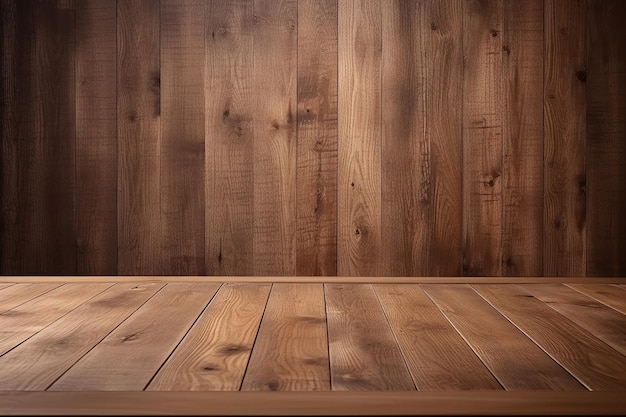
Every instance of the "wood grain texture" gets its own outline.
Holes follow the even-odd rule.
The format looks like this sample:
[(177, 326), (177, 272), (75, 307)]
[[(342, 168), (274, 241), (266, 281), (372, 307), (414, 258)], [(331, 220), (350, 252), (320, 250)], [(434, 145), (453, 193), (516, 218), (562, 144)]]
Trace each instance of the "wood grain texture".
[(47, 389), (54, 391), (81, 390), (86, 391), (136, 391), (143, 390), (160, 367), (172, 352), (206, 306), (207, 302), (218, 289), (221, 284), (213, 283), (169, 283), (142, 306), (76, 363)]
[(147, 387), (146, 390), (171, 391), (208, 391), (212, 390), (229, 391), (236, 391), (240, 389), (246, 368), (271, 287), (269, 284), (231, 284), (223, 285), (209, 305), (180, 344)]
[(516, 286), (499, 287), (487, 284), (474, 286), (481, 295), (510, 320), (539, 346), (564, 368), (573, 375), (590, 390), (624, 390), (626, 386), (626, 364), (624, 356), (570, 321), (562, 319), (561, 315), (536, 299), (526, 291)]
[(586, 260), (585, 241), (586, 225), (585, 121), (586, 70), (585, 65), (585, 1), (545, 0), (544, 5), (545, 28), (544, 33), (544, 254), (543, 274), (547, 276), (585, 276)]
[(156, 292), (164, 284), (152, 283), (142, 284), (118, 284), (67, 314), (0, 358), (0, 390), (45, 390), (73, 364), (98, 343), (110, 332)]
[(425, 8), (429, 18), (426, 22), (430, 29), (426, 41), (427, 52), (426, 124), (430, 153), (431, 212), (430, 217), (431, 239), (429, 251), (428, 276), (462, 276), (463, 195), (462, 190), (463, 103), (461, 99), (463, 88), (463, 28), (459, 23), (463, 21), (463, 0), (443, 0), (430, 2)]
[(161, 0), (160, 26), (161, 102), (161, 211), (163, 275), (205, 275), (205, 187), (204, 183), (205, 155), (205, 79), (205, 2), (201, 0)]
[(626, 239), (626, 220), (623, 215), (626, 211), (626, 120), (626, 29), (626, 3), (616, 0), (608, 1), (588, 0), (587, 5), (587, 39), (586, 50), (588, 74), (587, 88), (586, 141), (587, 187), (587, 276), (626, 276)]
[(588, 296), (589, 296), (614, 309), (621, 312), (622, 314), (626, 314), (626, 294), (624, 294), (624, 289), (616, 286), (605, 284), (586, 284), (566, 284), (570, 287)]
[(503, 152), (502, 201), (502, 235), (501, 274), (507, 276), (537, 276), (542, 274), (543, 266), (542, 252), (543, 226), (543, 40), (543, 0), (514, 0), (503, 2), (503, 24), (502, 59), (504, 108), (502, 113), (503, 131), (502, 144)]
[(465, 285), (421, 285), (425, 291), (506, 390), (584, 390), (584, 387), (511, 323), (469, 287)]
[(593, 299), (563, 285), (555, 284), (551, 285), (522, 285), (521, 287), (535, 297), (609, 345), (626, 356), (626, 332), (624, 326), (624, 315)]
[(294, 275), (296, 271), (296, 141), (297, 107), (297, 0), (280, 0), (272, 1), (254, 0), (254, 150), (254, 204), (253, 271), (254, 275)]
[(38, 297), (0, 314), (0, 355), (3, 355), (19, 344), (23, 342), (66, 314), (113, 285), (109, 283), (70, 283), (61, 286)]
[(463, 207), (464, 213), (463, 236), (463, 275), (493, 276), (501, 274), (502, 188), (502, 145), (503, 121), (501, 109), (503, 103), (500, 93), (502, 86), (502, 23), (503, 13), (501, 0), (471, 0), (463, 3), (463, 48), (464, 52), (463, 117)]
[(430, 177), (430, 145), (426, 131), (426, 90), (428, 81), (426, 71), (426, 38), (425, 3), (411, 0), (388, 0), (381, 3), (382, 35), (382, 99), (381, 194), (381, 275), (402, 276), (422, 276), (428, 274), (431, 190)]
[(75, 164), (75, 17), (74, 2), (70, 0), (40, 2), (15, 0), (2, 3), (2, 169), (2, 229), (0, 245), (0, 263), (3, 274), (44, 274), (55, 275), (76, 273), (76, 239), (74, 210)]
[(0, 293), (0, 312), (4, 312), (12, 309), (20, 305), (38, 297), (60, 286), (62, 283), (44, 283), (40, 284), (34, 283), (19, 283), (6, 288)]
[(457, 390), (501, 390), (501, 386), (489, 371), (433, 303), (417, 285), (381, 284), (374, 286), (384, 311), (401, 349), (418, 391)]
[(253, 90), (253, 49), (254, 45), (253, 30), (253, 0), (230, 1), (213, 0), (206, 3), (205, 104), (206, 109), (205, 148), (205, 200), (206, 270), (209, 275), (253, 275), (254, 197), (254, 165)]
[(264, 315), (256, 339), (241, 388), (242, 391), (330, 391), (330, 381), (326, 318), (323, 284), (286, 284), (273, 284)]
[(325, 284), (326, 304), (331, 379), (331, 390), (336, 391), (398, 391), (415, 390), (415, 386), (377, 297), (371, 285), (359, 285)]
[(118, 274), (125, 275), (161, 274), (164, 268), (162, 254), (161, 184), (160, 67), (160, 11), (153, 0), (128, 0), (117, 3), (117, 67), (118, 101), (117, 105), (118, 139)]
[(343, 276), (381, 276), (381, 253), (381, 103), (382, 27), (380, 3), (363, 0), (338, 0), (338, 92), (339, 96), (338, 147), (338, 213), (337, 274)]
[(337, 43), (338, 7), (337, 0), (306, 0), (298, 2), (298, 71), (297, 86), (298, 90), (297, 117), (297, 197), (296, 275), (313, 276), (337, 276), (337, 156), (338, 138)]
[(76, 2), (76, 182), (75, 198), (77, 247), (76, 273), (88, 275), (114, 275), (118, 272), (117, 257), (118, 232), (117, 225), (117, 80), (116, 61), (117, 57), (116, 32), (117, 16), (116, 3), (108, 0), (83, 0)]

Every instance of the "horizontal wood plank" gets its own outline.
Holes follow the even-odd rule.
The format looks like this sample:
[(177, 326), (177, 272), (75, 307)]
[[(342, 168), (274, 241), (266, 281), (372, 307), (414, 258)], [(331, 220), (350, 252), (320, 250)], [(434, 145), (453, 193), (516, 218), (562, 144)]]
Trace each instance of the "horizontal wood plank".
[(0, 312), (8, 311), (18, 306), (44, 294), (60, 286), (62, 283), (20, 283), (6, 288), (0, 292)]
[(598, 282), (597, 284), (567, 284), (572, 288), (605, 304), (616, 310), (621, 312), (622, 314), (626, 314), (626, 293), (624, 293), (624, 289), (613, 285), (603, 284)]

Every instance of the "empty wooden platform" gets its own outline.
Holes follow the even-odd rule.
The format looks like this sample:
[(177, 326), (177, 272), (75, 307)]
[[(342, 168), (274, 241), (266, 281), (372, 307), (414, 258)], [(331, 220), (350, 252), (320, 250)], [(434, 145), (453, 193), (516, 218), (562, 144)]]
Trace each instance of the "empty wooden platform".
[(233, 279), (226, 283), (210, 279), (147, 279), (131, 282), (129, 278), (95, 279), (37, 279), (0, 282), (0, 414), (326, 414), (620, 414), (626, 411), (626, 280), (532, 280), (498, 283), (491, 280), (401, 279), (389, 284), (364, 280), (301, 282)]

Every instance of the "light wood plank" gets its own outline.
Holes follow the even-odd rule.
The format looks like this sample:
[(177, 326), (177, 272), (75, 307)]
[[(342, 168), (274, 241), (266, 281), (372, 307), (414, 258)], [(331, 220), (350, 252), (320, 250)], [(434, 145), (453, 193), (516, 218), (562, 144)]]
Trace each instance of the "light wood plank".
[(427, 23), (431, 27), (426, 39), (427, 45), (426, 60), (428, 85), (426, 89), (426, 129), (430, 146), (431, 218), (431, 239), (429, 251), (429, 274), (433, 276), (462, 276), (462, 233), (463, 229), (462, 194), (462, 152), (463, 138), (462, 134), (463, 112), (462, 103), (463, 79), (463, 29), (460, 23), (463, 19), (463, 0), (439, 0), (426, 3)]
[(111, 331), (164, 285), (156, 283), (146, 283), (142, 284), (119, 284), (67, 314), (0, 358), (0, 390), (22, 390), (26, 391), (37, 390), (45, 390), (73, 364), (96, 345)]
[(0, 356), (7, 352), (44, 328), (93, 297), (105, 290), (113, 284), (101, 283), (69, 283), (61, 286), (38, 297), (0, 314)]
[(404, 356), (418, 390), (422, 391), (481, 390), (502, 390), (501, 386), (485, 366), (432, 302), (417, 285), (377, 284), (374, 288)]
[[(5, 288), (9, 287), (13, 285), (15, 285), (15, 283), (8, 282), (6, 283), (0, 283), (0, 290), (4, 289)], [(3, 293), (0, 293), (0, 297), (2, 294)]]
[(602, 284), (580, 283), (582, 284), (566, 284), (570, 287), (584, 294), (589, 296), (614, 309), (621, 312), (622, 314), (626, 314), (626, 295), (623, 289), (612, 285)]
[(622, 392), (557, 392), (535, 391), (497, 392), (486, 391), (482, 392), (329, 392), (200, 392), (0, 392), (0, 414), (13, 414), (36, 415), (48, 414), (67, 415), (154, 415), (158, 414), (236, 416), (255, 414), (260, 415), (288, 416), (301, 415), (422, 415), (426, 416), (443, 415), (483, 415), (622, 415), (626, 405), (626, 398)]
[(12, 309), (20, 305), (38, 297), (60, 286), (62, 283), (18, 283), (2, 290), (0, 293), (0, 312), (4, 312)]
[(160, 9), (153, 0), (127, 0), (117, 2), (117, 76), (118, 172), (118, 273), (124, 275), (161, 274), (163, 270), (161, 206), (161, 139), (160, 116), (161, 112), (160, 73)]
[(586, 85), (585, 58), (585, 2), (564, 0), (544, 0), (544, 16), (545, 22), (544, 43), (544, 237), (543, 274), (553, 276), (584, 276), (586, 272), (586, 256), (585, 243), (586, 225), (585, 116)]
[(116, 41), (116, 2), (108, 0), (78, 0), (76, 4), (76, 189), (77, 275), (113, 275), (117, 273), (117, 138)]
[(512, 324), (467, 285), (423, 285), (422, 287), (443, 313), (495, 376), (503, 387), (508, 390), (584, 390), (585, 388)]
[(624, 356), (590, 334), (541, 302), (533, 297), (528, 292), (517, 286), (474, 285), (478, 292), (570, 373), (591, 390), (626, 390), (626, 363)]
[(337, 97), (337, 0), (306, 0), (298, 2), (298, 59), (297, 182), (297, 204), (296, 275), (315, 275), (332, 276), (337, 274), (337, 153), (338, 139), (337, 122), (338, 118)]
[(213, 390), (228, 391), (239, 390), (270, 290), (271, 286), (267, 284), (230, 284), (222, 286), (212, 301), (174, 352), (156, 375), (146, 389), (162, 391), (206, 391)]
[(626, 176), (626, 65), (626, 2), (619, 0), (588, 0), (586, 13), (587, 27), (586, 62), (588, 71), (586, 95), (587, 103), (586, 124), (587, 205), (587, 276), (626, 276), (626, 205), (626, 193), (624, 187)]
[(503, 127), (502, 145), (503, 149), (502, 210), (502, 275), (515, 276), (532, 276), (541, 275), (543, 268), (542, 256), (543, 220), (543, 34), (543, 0), (510, 0), (503, 2), (503, 37), (502, 44), (503, 96), (504, 106), (502, 115)]
[(296, 271), (296, 177), (297, 61), (297, 0), (254, 0), (254, 119), (254, 202), (253, 275), (294, 275)]
[(253, 275), (254, 158), (253, 99), (253, 0), (227, 1), (211, 0), (206, 2), (205, 105), (206, 109), (205, 146), (205, 211), (206, 261), (207, 273), (213, 275)]
[(337, 274), (344, 276), (381, 276), (381, 150), (381, 103), (382, 27), (380, 2), (365, 0), (338, 0), (338, 92), (339, 96), (338, 125), (339, 136), (338, 149), (338, 222)]
[(403, 358), (402, 354), (382, 310), (378, 299), (371, 285), (359, 285), (325, 284), (331, 380), (332, 391), (397, 391), (416, 390)]
[(482, 1), (471, 0), (463, 2), (463, 51), (464, 56), (463, 83), (463, 210), (464, 214), (463, 237), (463, 275), (495, 276), (501, 274), (502, 189), (502, 145), (503, 121), (502, 108), (504, 101), (501, 94), (502, 84), (502, 2), (498, 0)]
[(605, 342), (626, 356), (626, 316), (591, 298), (563, 285), (534, 284), (520, 286), (525, 290), (592, 334)]
[(61, 376), (48, 390), (57, 391), (124, 391), (143, 390), (198, 317), (220, 286), (216, 283), (197, 284), (179, 283), (169, 283), (162, 289)]
[(324, 289), (322, 284), (274, 284), (272, 288), (241, 388), (242, 391), (330, 391), (330, 382)]

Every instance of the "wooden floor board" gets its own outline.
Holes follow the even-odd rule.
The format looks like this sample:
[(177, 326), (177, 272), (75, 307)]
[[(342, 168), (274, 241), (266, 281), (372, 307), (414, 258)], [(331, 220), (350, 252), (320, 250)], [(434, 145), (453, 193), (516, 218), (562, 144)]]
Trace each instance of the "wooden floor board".
[(0, 292), (0, 312), (8, 311), (43, 294), (60, 286), (60, 283), (45, 283), (41, 284), (21, 283), (6, 288)]
[(623, 288), (617, 288), (616, 286), (605, 284), (568, 284), (568, 286), (607, 305), (623, 314), (626, 314), (626, 296), (623, 292)]
[(219, 390), (226, 391), (239, 390), (270, 290), (270, 284), (225, 284), (219, 291), (185, 338), (148, 386), (147, 390), (170, 390), (198, 391)]
[(496, 310), (486, 302), (468, 286), (448, 285), (431, 285), (423, 285), (426, 292), (489, 368), (506, 390), (570, 390), (585, 389), (580, 384)]
[(558, 313), (550, 308), (519, 286), (500, 286), (483, 284), (474, 286), (478, 292), (553, 358), (590, 390), (626, 390), (626, 361), (624, 356), (569, 320), (565, 319)]

